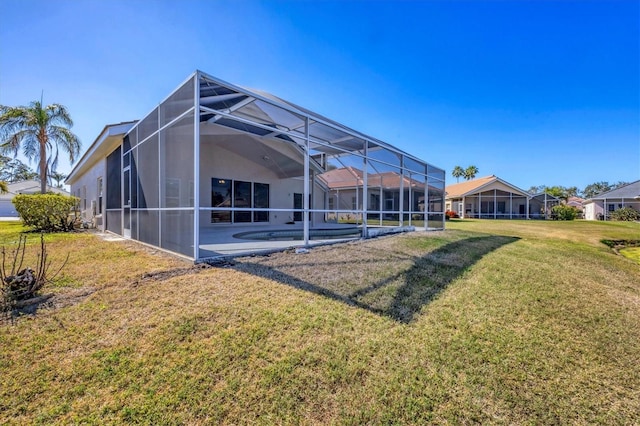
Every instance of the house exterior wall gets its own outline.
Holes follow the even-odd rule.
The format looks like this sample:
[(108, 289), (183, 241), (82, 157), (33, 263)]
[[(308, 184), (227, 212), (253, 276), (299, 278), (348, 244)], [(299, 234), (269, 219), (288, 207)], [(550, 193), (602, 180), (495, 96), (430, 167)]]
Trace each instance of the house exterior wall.
[[(304, 187), (302, 179), (290, 178), (281, 179), (269, 168), (255, 163), (235, 153), (211, 143), (201, 145), (200, 180), (200, 207), (212, 207), (211, 200), (211, 178), (219, 178), (269, 184), (269, 207), (275, 209), (293, 209), (293, 193), (303, 193)], [(293, 212), (269, 212), (269, 221), (264, 224), (284, 224), (294, 219)], [(315, 208), (324, 208), (324, 191), (316, 185), (313, 191)], [(205, 213), (201, 218), (200, 226), (213, 226), (211, 221)]]
[(584, 218), (587, 220), (608, 220), (611, 212), (624, 207), (630, 207), (637, 211), (640, 211), (640, 201), (632, 199), (620, 198), (610, 198), (612, 199), (597, 200), (593, 200), (590, 202), (584, 204)]
[(459, 196), (447, 197), (446, 202), (447, 209), (452, 211), (466, 218), (524, 219), (528, 218), (528, 203), (529, 195), (514, 190), (514, 188), (499, 181), (495, 181), (485, 186), (479, 188), (477, 191), (463, 197)]
[(1, 199), (0, 202), (0, 217), (13, 217), (18, 218), (18, 214), (15, 209), (15, 207), (12, 202), (11, 199)]
[[(71, 185), (71, 195), (75, 196), (79, 198), (79, 205), (80, 217), (83, 221), (91, 224), (96, 228), (102, 231), (105, 229), (105, 222), (104, 218), (106, 194), (106, 159), (101, 159), (90, 168)], [(101, 198), (99, 195), (99, 179), (102, 179), (102, 187), (103, 193)]]

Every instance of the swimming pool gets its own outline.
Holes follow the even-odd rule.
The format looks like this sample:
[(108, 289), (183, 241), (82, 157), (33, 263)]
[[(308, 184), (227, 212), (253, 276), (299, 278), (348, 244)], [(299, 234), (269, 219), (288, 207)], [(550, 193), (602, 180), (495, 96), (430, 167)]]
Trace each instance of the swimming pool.
[[(303, 240), (303, 229), (281, 229), (280, 230), (254, 231), (245, 232), (234, 234), (233, 237), (238, 239), (253, 240), (278, 241), (290, 241)], [(346, 228), (310, 229), (309, 236), (312, 239), (337, 239), (356, 238), (360, 237), (362, 232), (360, 228), (356, 227), (350, 227)]]

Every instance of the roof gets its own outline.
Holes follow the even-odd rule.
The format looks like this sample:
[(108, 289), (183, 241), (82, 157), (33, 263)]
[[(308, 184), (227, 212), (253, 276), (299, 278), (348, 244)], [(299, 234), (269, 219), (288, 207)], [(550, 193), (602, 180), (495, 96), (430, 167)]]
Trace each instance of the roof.
[[(24, 194), (33, 194), (40, 193), (41, 185), (40, 180), (26, 180), (7, 184), (8, 192), (0, 195), (0, 199), (12, 199), (15, 195)], [(47, 191), (66, 195), (70, 195), (66, 190), (48, 185), (47, 186)]]
[(362, 177), (363, 179), (363, 174), (362, 170), (349, 166), (350, 167), (337, 168), (318, 175), (319, 179), (323, 180), (330, 189), (351, 188), (363, 184)]
[(81, 175), (101, 158), (105, 157), (122, 142), (122, 137), (137, 123), (137, 120), (124, 122), (106, 125), (100, 134), (86, 151), (74, 167), (65, 181), (66, 184), (70, 185), (76, 181)]
[[(260, 136), (297, 144), (302, 147), (306, 146), (305, 139), (309, 138), (309, 148), (316, 153), (331, 155), (342, 155), (354, 152), (363, 153), (366, 144), (369, 153), (386, 150), (392, 153), (401, 154), (424, 165), (426, 162), (403, 151), (392, 145), (354, 130), (344, 125), (264, 91), (236, 86), (197, 70), (196, 75), (200, 80), (200, 106), (202, 123), (215, 123)], [(424, 173), (423, 166), (415, 172)], [(442, 170), (431, 165), (433, 169)]]
[(531, 199), (551, 200), (560, 201), (560, 198), (554, 196), (550, 194), (543, 192), (542, 192), (535, 194), (531, 195)]
[(583, 202), (586, 201), (582, 198), (574, 196), (572, 196), (567, 199), (567, 205), (582, 208)]
[(530, 195), (525, 191), (493, 175), (471, 180), (446, 186), (445, 190), (446, 198), (459, 198), (481, 192), (492, 185), (498, 183), (504, 185), (514, 192), (529, 197)]
[[(328, 189), (344, 189), (364, 186), (363, 171), (357, 168), (349, 166), (328, 171), (317, 176), (327, 185)], [(400, 175), (396, 172), (382, 172), (384, 173), (368, 174), (367, 177), (369, 187), (382, 187), (388, 189), (396, 189), (400, 188)], [(413, 187), (424, 187), (424, 183), (414, 179), (410, 179), (404, 175), (402, 179), (404, 188)]]
[(622, 199), (622, 198), (629, 199), (638, 199), (640, 196), (640, 180), (633, 182), (615, 189), (599, 194), (584, 202), (587, 203), (591, 202), (594, 200), (615, 199), (613, 198)]

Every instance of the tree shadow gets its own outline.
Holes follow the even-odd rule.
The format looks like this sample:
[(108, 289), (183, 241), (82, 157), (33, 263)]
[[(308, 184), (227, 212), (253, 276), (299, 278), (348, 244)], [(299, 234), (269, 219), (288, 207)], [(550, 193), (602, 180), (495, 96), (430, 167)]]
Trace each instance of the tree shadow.
[[(486, 255), (519, 239), (514, 237), (482, 235), (463, 239), (445, 244), (418, 256), (399, 250), (392, 252), (382, 252), (369, 249), (356, 261), (314, 260), (312, 250), (302, 262), (272, 262), (268, 259), (235, 259), (231, 268), (272, 280), (376, 313), (406, 324), (410, 323), (421, 309), (432, 301), (451, 283)], [(324, 268), (333, 270), (335, 277), (331, 279), (321, 272)]]

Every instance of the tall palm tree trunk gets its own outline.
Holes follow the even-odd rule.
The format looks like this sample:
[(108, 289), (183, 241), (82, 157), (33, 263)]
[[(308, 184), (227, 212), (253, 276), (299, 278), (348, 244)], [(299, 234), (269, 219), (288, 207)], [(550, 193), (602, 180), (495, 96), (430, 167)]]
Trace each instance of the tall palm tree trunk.
[(47, 191), (47, 164), (46, 147), (47, 137), (46, 133), (43, 128), (39, 131), (38, 139), (40, 151), (39, 165), (41, 192), (44, 195)]

